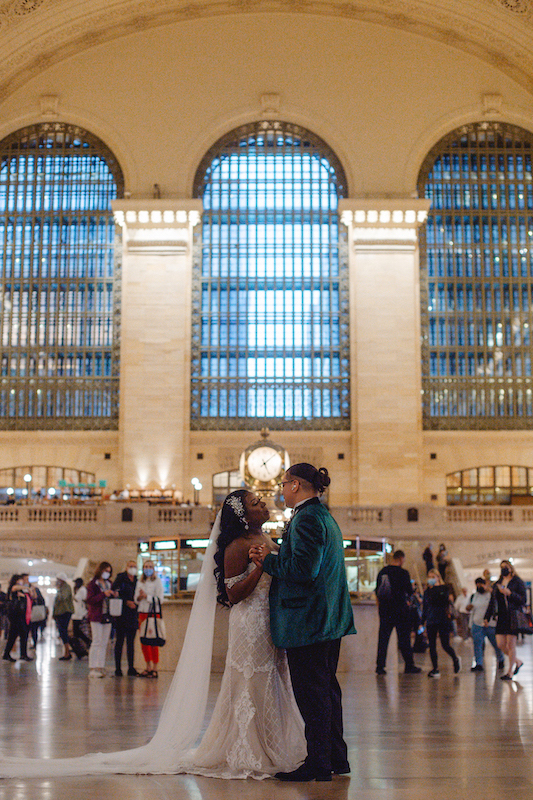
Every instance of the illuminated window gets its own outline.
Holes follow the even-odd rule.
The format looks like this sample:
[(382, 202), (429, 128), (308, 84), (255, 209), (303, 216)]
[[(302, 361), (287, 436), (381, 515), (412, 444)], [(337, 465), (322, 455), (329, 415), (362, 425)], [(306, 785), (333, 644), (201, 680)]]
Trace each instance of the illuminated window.
[(447, 475), (447, 505), (533, 505), (533, 468), (521, 466), (498, 465), (496, 466), (483, 466), (461, 470)]
[(224, 137), (209, 151), (199, 168), (195, 182), (195, 195), (203, 200), (204, 210), (193, 280), (193, 321), (191, 423), (193, 429), (255, 428), (258, 420), (272, 428), (305, 428), (344, 429), (349, 427), (348, 281), (346, 257), (340, 254), (338, 200), (346, 194), (346, 183), (340, 162), (324, 143), (313, 134), (292, 124), (264, 121), (245, 126)]
[(424, 428), (509, 429), (530, 428), (533, 416), (532, 341), (533, 311), (533, 271), (531, 247), (533, 236), (533, 185), (532, 158), (533, 134), (511, 125), (488, 122), (468, 125), (448, 135), (435, 146), (425, 161), (419, 178), (419, 193), (432, 201), (426, 229), (421, 236), (421, 259)]
[(76, 127), (60, 123), (44, 123), (19, 130), (0, 142), (0, 235), (2, 243), (0, 285), (2, 313), (0, 334), (1, 342), (0, 425), (3, 429), (115, 429), (118, 424), (118, 345), (116, 323), (118, 308), (118, 275), (115, 266), (115, 230), (110, 201), (122, 193), (124, 179), (110, 150), (96, 137)]

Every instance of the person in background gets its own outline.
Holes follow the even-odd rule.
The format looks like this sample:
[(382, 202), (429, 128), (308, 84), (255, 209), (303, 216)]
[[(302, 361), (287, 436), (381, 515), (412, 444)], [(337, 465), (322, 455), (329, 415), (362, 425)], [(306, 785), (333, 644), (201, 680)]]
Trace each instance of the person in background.
[(460, 592), (455, 600), (454, 604), (456, 615), (458, 631), (458, 635), (465, 641), (470, 638), (471, 634), (470, 635), (469, 621), (470, 615), (467, 609), (469, 605), (469, 599), (466, 587), (462, 587)]
[[(139, 626), (141, 630), (145, 619), (155, 606), (156, 615), (160, 616), (160, 606), (163, 601), (164, 593), (162, 582), (155, 572), (155, 565), (150, 559), (143, 563), (143, 573), (135, 588), (134, 601), (137, 605), (139, 614)], [(159, 647), (141, 644), (141, 647), (146, 664), (145, 670), (139, 676), (153, 679), (158, 677), (157, 666), (159, 662)]]
[(434, 569), (434, 564), (432, 546), (429, 542), (423, 553), (422, 557), (425, 563), (426, 569), (426, 575), (432, 569)]
[(450, 616), (450, 608), (451, 600), (449, 590), (444, 583), (438, 570), (431, 570), (427, 578), (428, 585), (423, 596), (423, 619), (426, 625), (432, 668), (428, 674), (429, 678), (439, 678), (438, 658), (436, 644), (438, 634), (442, 648), (449, 655), (453, 662), (454, 673), (459, 673), (461, 666), (461, 661), (450, 644), (450, 636), (453, 626)]
[(27, 641), (30, 628), (32, 599), (28, 574), (15, 574), (11, 578), (7, 594), (7, 605), (10, 628), (2, 660), (13, 662), (17, 661), (10, 654), (17, 638), (20, 640), (20, 660), (27, 661), (33, 660), (27, 653)]
[(472, 596), (466, 610), (470, 611), (470, 625), (474, 647), (474, 656), (475, 664), (471, 667), (471, 671), (476, 672), (484, 672), (484, 653), (485, 637), (488, 639), (494, 649), (497, 659), (498, 669), (503, 669), (504, 665), (504, 655), (498, 646), (496, 640), (495, 627), (496, 623), (492, 619), (486, 626), (484, 621), (486, 612), (491, 598), (491, 592), (486, 589), (486, 581), (482, 576), (475, 579), (476, 591)]
[(87, 586), (87, 600), (88, 618), (91, 625), (92, 641), (89, 653), (89, 678), (104, 678), (106, 673), (105, 668), (106, 651), (111, 632), (111, 622), (108, 611), (108, 599), (116, 595), (112, 588), (111, 582), (112, 568), (108, 561), (100, 563), (93, 578)]
[[(31, 636), (34, 650), (36, 648), (39, 638), (44, 639), (44, 631), (47, 624), (48, 608), (47, 610), (45, 600), (38, 586), (34, 584), (32, 588), (34, 595), (32, 610), (32, 617), (30, 625)], [(45, 610), (40, 613), (41, 619), (33, 619), (34, 612), (37, 607)]]
[(489, 594), (492, 592), (493, 584), (491, 577), (490, 570), (488, 569), (484, 569), (486, 570), (483, 570), (482, 576), (485, 582), (486, 590)]
[(0, 584), (0, 635), (7, 639), (8, 632), (7, 605), (7, 594), (2, 590)]
[(127, 562), (125, 571), (118, 574), (112, 586), (123, 602), (121, 616), (115, 618), (115, 676), (122, 677), (121, 661), (124, 642), (125, 639), (128, 665), (128, 676), (134, 677), (139, 675), (134, 666), (134, 642), (138, 627), (138, 618), (137, 605), (134, 599), (137, 582), (137, 563), (133, 559)]
[(376, 675), (386, 675), (385, 668), (388, 646), (393, 629), (396, 628), (399, 647), (405, 663), (405, 673), (420, 673), (421, 669), (415, 665), (410, 639), (410, 604), (413, 588), (409, 573), (403, 566), (405, 559), (405, 553), (401, 550), (396, 550), (393, 554), (391, 564), (386, 566), (378, 573), (375, 590), (378, 606), (380, 624), (379, 625), (376, 671)]
[(510, 561), (502, 560), (500, 567), (500, 575), (493, 588), (490, 601), (485, 616), (485, 623), (488, 627), (489, 622), (496, 616), (496, 640), (499, 647), (508, 658), (508, 669), (506, 674), (501, 676), (501, 680), (511, 680), (519, 671), (523, 663), (516, 655), (517, 630), (513, 618), (513, 613), (523, 607), (527, 601), (526, 585), (516, 573)]
[(437, 565), (440, 575), (444, 584), (446, 581), (446, 569), (450, 560), (449, 557), (448, 552), (444, 543), (439, 544), (439, 550), (436, 557)]
[(56, 592), (52, 614), (58, 630), (59, 635), (63, 644), (64, 651), (59, 660), (66, 661), (72, 658), (70, 651), (68, 632), (68, 628), (71, 616), (74, 612), (74, 606), (71, 587), (68, 582), (68, 578), (64, 572), (59, 572), (56, 577), (57, 592)]
[[(87, 606), (86, 602), (87, 594), (87, 587), (85, 586), (82, 577), (77, 577), (74, 582), (74, 593), (73, 597), (74, 607), (74, 613), (71, 618), (73, 631), (72, 644), (72, 648), (76, 654), (79, 660), (88, 654), (88, 650), (91, 645), (91, 639), (87, 635), (83, 629), (84, 624), (87, 619)], [(84, 644), (87, 649), (85, 651)]]

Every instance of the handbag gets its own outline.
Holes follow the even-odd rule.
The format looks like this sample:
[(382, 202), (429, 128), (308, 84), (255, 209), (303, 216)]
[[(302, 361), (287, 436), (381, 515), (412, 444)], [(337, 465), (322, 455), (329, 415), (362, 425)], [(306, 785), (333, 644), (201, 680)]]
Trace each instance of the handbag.
[(156, 609), (154, 600), (151, 605), (149, 613), (146, 619), (142, 625), (140, 640), (141, 644), (149, 646), (154, 646), (161, 647), (165, 645), (166, 641), (166, 631), (165, 624), (161, 616), (161, 605), (158, 600), (159, 610), (159, 617)]
[(32, 623), (37, 622), (41, 622), (45, 620), (47, 616), (47, 609), (45, 605), (40, 604), (36, 604), (32, 606), (31, 612), (31, 616), (30, 620)]
[(509, 610), (511, 632), (519, 634), (533, 635), (533, 619), (531, 613), (524, 608), (518, 608)]
[(109, 598), (109, 617), (121, 617), (123, 610), (123, 598)]

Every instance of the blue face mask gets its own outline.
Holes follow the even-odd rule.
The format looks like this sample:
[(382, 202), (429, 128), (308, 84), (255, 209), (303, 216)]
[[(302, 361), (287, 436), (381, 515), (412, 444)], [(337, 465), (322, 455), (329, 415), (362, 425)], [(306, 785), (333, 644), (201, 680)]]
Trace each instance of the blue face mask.
[(151, 568), (145, 568), (144, 570), (144, 574), (147, 576), (151, 576), (154, 574), (154, 570)]
[(432, 577), (430, 579), (429, 577), (427, 582), (429, 586), (433, 586), (436, 585), (436, 578)]

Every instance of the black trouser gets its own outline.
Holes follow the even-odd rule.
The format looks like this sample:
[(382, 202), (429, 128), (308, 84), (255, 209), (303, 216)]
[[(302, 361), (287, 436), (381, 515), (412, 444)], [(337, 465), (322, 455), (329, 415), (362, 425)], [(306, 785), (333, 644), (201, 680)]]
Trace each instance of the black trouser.
[(429, 644), (429, 649), (433, 670), (438, 670), (438, 659), (436, 645), (438, 633), (442, 648), (452, 659), (455, 665), (457, 661), (456, 653), (449, 643), (451, 630), (449, 622), (438, 624), (427, 624), (426, 627)]
[(4, 652), (4, 658), (9, 656), (17, 638), (20, 637), (20, 658), (27, 658), (27, 643), (29, 631), (29, 626), (26, 622), (25, 617), (15, 616), (10, 619), (10, 625), (9, 632)]
[(134, 642), (137, 631), (137, 627), (133, 628), (129, 626), (125, 626), (120, 620), (115, 620), (115, 667), (118, 672), (121, 668), (121, 660), (124, 641), (126, 638), (126, 646), (128, 667), (129, 671), (134, 669)]
[(73, 637), (82, 641), (89, 647), (92, 643), (91, 638), (85, 634), (81, 627), (82, 623), (82, 619), (72, 619), (73, 633)]
[(385, 668), (388, 645), (393, 629), (396, 628), (399, 648), (405, 663), (405, 667), (409, 669), (414, 666), (413, 654), (410, 640), (411, 626), (408, 610), (403, 614), (394, 616), (384, 615), (380, 615), (376, 668), (380, 670)]
[(295, 648), (286, 649), (292, 684), (296, 701), (305, 724), (305, 733), (308, 751), (306, 762), (313, 770), (329, 772), (333, 769), (344, 767), (347, 763), (347, 748), (343, 738), (342, 695), (336, 676), (341, 639)]

